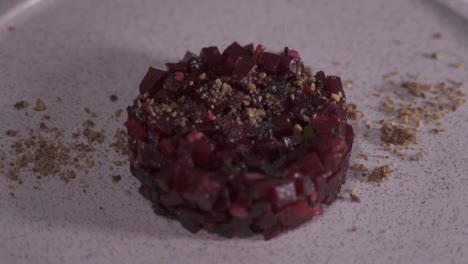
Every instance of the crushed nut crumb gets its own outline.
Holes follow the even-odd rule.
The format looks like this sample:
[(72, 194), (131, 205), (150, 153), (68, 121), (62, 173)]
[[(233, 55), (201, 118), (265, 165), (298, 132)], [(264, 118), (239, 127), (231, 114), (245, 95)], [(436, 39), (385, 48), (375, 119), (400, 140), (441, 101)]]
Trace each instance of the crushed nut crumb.
[(390, 169), (389, 165), (385, 165), (374, 169), (369, 175), (368, 177), (368, 181), (379, 182), (379, 183), (382, 182), (389, 177), (392, 171)]

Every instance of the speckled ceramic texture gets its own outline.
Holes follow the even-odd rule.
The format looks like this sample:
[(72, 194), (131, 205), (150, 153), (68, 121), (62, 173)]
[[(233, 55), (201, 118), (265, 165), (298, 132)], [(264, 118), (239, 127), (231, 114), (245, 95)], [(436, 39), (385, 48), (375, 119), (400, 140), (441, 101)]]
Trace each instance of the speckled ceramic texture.
[[(51, 123), (71, 131), (86, 117), (83, 108), (88, 107), (101, 114), (96, 126), (112, 132), (124, 122), (107, 119), (117, 108), (125, 108), (137, 94), (137, 87), (149, 65), (163, 68), (164, 62), (177, 60), (189, 49), (196, 52), (203, 46), (214, 45), (224, 48), (233, 41), (261, 43), (276, 52), (286, 46), (299, 50), (305, 62), (330, 74), (335, 74), (354, 81), (354, 89), (347, 91), (348, 100), (357, 103), (368, 118), (376, 121), (383, 117), (375, 111), (379, 104), (367, 96), (383, 83), (382, 76), (398, 69), (401, 73), (420, 74), (430, 81), (452, 80), (468, 82), (468, 70), (454, 70), (452, 63), (468, 62), (468, 21), (463, 15), (434, 0), (372, 0), (340, 1), (336, 0), (240, 1), (66, 0), (62, 1), (44, 0), (0, 24), (0, 88), (1, 152), (7, 152), (13, 139), (3, 136), (7, 128), (21, 129), (38, 123), (38, 115), (30, 109), (25, 112), (15, 111), (12, 106), (17, 100), (43, 98), (48, 106), (46, 113), (54, 117)], [(0, 262), (5, 264), (28, 263), (247, 263), (468, 263), (468, 109), (466, 105), (443, 121), (444, 132), (436, 136), (424, 131), (419, 142), (425, 152), (422, 162), (402, 162), (393, 157), (380, 165), (396, 162), (396, 170), (388, 181), (380, 186), (368, 182), (360, 175), (351, 172), (340, 199), (325, 210), (325, 214), (296, 230), (266, 242), (259, 238), (226, 240), (203, 232), (193, 235), (184, 230), (178, 223), (156, 216), (148, 203), (137, 191), (138, 185), (126, 166), (109, 170), (113, 154), (101, 156), (102, 163), (89, 174), (77, 176), (90, 185), (85, 194), (78, 180), (66, 184), (55, 178), (37, 181), (26, 176), (23, 185), (14, 184), (4, 177), (0, 177)], [(383, 153), (378, 145), (378, 131), (372, 128), (370, 138), (363, 138), (364, 127), (354, 125), (357, 135), (351, 163), (358, 163), (357, 153), (364, 152), (371, 156)], [(346, 190), (356, 187), (361, 204), (350, 202)], [(125, 177), (117, 184), (111, 182), (109, 174), (119, 174)], [(365, 164), (369, 167), (378, 166), (379, 159), (372, 157)], [(426, 55), (438, 51), (443, 60), (432, 60)], [(435, 40), (431, 37), (436, 31), (444, 34), (443, 40)], [(116, 103), (111, 103), (108, 98), (112, 92), (120, 97)], [(15, 32), (7, 31), (8, 26), (15, 26)], [(62, 103), (55, 100), (58, 95), (64, 99)], [(456, 7), (456, 1), (449, 1)]]

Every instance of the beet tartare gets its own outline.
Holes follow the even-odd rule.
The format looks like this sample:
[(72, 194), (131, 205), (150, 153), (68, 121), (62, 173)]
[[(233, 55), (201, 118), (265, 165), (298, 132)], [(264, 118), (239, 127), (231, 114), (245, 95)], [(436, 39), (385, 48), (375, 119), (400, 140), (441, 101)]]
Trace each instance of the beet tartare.
[(354, 136), (352, 128), (347, 122), (346, 97), (339, 77), (327, 76), (321, 71), (314, 74), (302, 62), (297, 51), (286, 48), (281, 54), (266, 52), (263, 46), (242, 46), (235, 42), (220, 53), (217, 47), (204, 47), (198, 56), (189, 52), (178, 63), (166, 63), (167, 70), (161, 70), (150, 67), (140, 86), (139, 95), (128, 109), (128, 120), (125, 125), (128, 131), (132, 174), (141, 182), (140, 193), (152, 202), (155, 213), (178, 220), (189, 231), (196, 232), (202, 229), (228, 237), (243, 237), (261, 233), (267, 240), (287, 230), (297, 227), (322, 212), (322, 204), (331, 204), (336, 198), (345, 180)]

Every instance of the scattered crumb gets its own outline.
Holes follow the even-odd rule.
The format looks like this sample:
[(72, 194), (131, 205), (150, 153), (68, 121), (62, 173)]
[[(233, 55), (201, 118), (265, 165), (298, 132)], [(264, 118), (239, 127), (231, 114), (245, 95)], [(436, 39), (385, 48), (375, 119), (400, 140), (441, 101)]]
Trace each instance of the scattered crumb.
[(118, 96), (114, 94), (110, 96), (110, 101), (114, 102), (118, 100)]
[(440, 60), (441, 58), (441, 57), (440, 53), (436, 52), (435, 52), (431, 54), (431, 58), (436, 60)]
[(368, 160), (368, 156), (367, 155), (363, 153), (360, 153), (357, 155), (367, 161)]
[(391, 232), (391, 228), (386, 228), (384, 229), (379, 233), (386, 234)]
[(381, 139), (384, 145), (394, 144), (392, 145), (407, 145), (416, 143), (417, 139), (415, 130), (411, 128), (406, 127), (402, 125), (392, 125), (391, 123), (385, 122), (381, 129)]
[(458, 64), (454, 64), (454, 66), (456, 69), (463, 70), (464, 68), (464, 63), (456, 63)]
[(435, 39), (440, 39), (438, 40), (443, 39), (443, 37), (444, 37), (442, 33), (438, 32), (436, 33), (434, 33), (433, 36)]
[(7, 130), (6, 133), (7, 136), (14, 137), (18, 134), (18, 131), (16, 130)]
[(89, 127), (86, 127), (84, 131), (83, 130), (83, 135), (87, 138), (89, 143), (95, 142), (95, 141), (99, 143), (103, 143), (105, 139), (105, 135), (101, 132), (96, 131)]
[(28, 102), (24, 101), (20, 101), (16, 103), (15, 102), (14, 107), (15, 109), (20, 110), (27, 108), (29, 106)]
[(356, 104), (355, 104), (349, 103), (351, 104), (347, 104), (348, 118), (353, 119), (351, 120), (356, 120), (357, 118), (357, 108)]
[(120, 118), (122, 114), (123, 111), (124, 110), (120, 109), (118, 110), (114, 113), (114, 117), (116, 118)]
[(416, 161), (421, 161), (423, 156), (422, 153), (423, 152), (420, 152), (416, 154), (412, 157), (411, 156), (411, 160)]
[(356, 168), (360, 171), (362, 172), (366, 172), (368, 169), (362, 164), (358, 164)]
[(111, 178), (112, 178), (112, 182), (114, 183), (118, 183), (121, 179), (122, 178), (121, 175), (112, 175)]
[(361, 203), (361, 199), (354, 193), (354, 189), (349, 195), (352, 202)]
[(379, 183), (382, 182), (389, 177), (392, 171), (390, 169), (389, 165), (385, 165), (374, 169), (369, 175), (368, 177), (368, 181), (379, 182)]
[(46, 106), (44, 102), (45, 101), (40, 100), (42, 99), (37, 99), (36, 102), (36, 104), (34, 108), (35, 111), (42, 111), (46, 110)]
[(425, 92), (427, 92), (432, 88), (430, 84), (422, 84), (418, 82), (408, 81), (409, 82), (404, 82), (402, 85), (402, 87), (408, 89), (408, 90), (412, 95), (425, 98)]

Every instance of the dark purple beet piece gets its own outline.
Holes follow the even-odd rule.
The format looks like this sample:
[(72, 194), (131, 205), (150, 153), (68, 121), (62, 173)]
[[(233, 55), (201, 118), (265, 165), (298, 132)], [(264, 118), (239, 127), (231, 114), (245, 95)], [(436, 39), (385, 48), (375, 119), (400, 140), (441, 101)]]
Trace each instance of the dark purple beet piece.
[(150, 67), (140, 85), (140, 94), (143, 94), (148, 93), (153, 94), (159, 91), (162, 87), (162, 85), (164, 81), (164, 79), (167, 74), (167, 72), (154, 68)]
[(353, 129), (347, 122), (345, 93), (339, 77), (327, 76), (321, 71), (314, 75), (306, 71), (298, 52), (287, 48), (280, 54), (265, 52), (263, 46), (250, 44), (243, 47), (235, 41), (221, 53), (217, 47), (205, 47), (196, 55), (188, 51), (182, 60), (174, 63), (166, 63), (167, 71), (150, 68), (140, 85), (140, 94), (128, 111), (127, 129), (131, 163), (131, 173), (142, 183), (139, 192), (152, 203), (155, 213), (179, 221), (183, 227), (193, 233), (203, 229), (227, 237), (244, 237), (259, 233), (266, 239), (270, 239), (286, 231), (296, 228), (323, 212), (322, 205), (334, 203), (344, 182), (354, 137)]
[(261, 57), (260, 60), (260, 66), (261, 64), (263, 70), (268, 74), (275, 74), (277, 73), (277, 69), (279, 65), (281, 60), (281, 56), (280, 55), (268, 52), (264, 52)]

